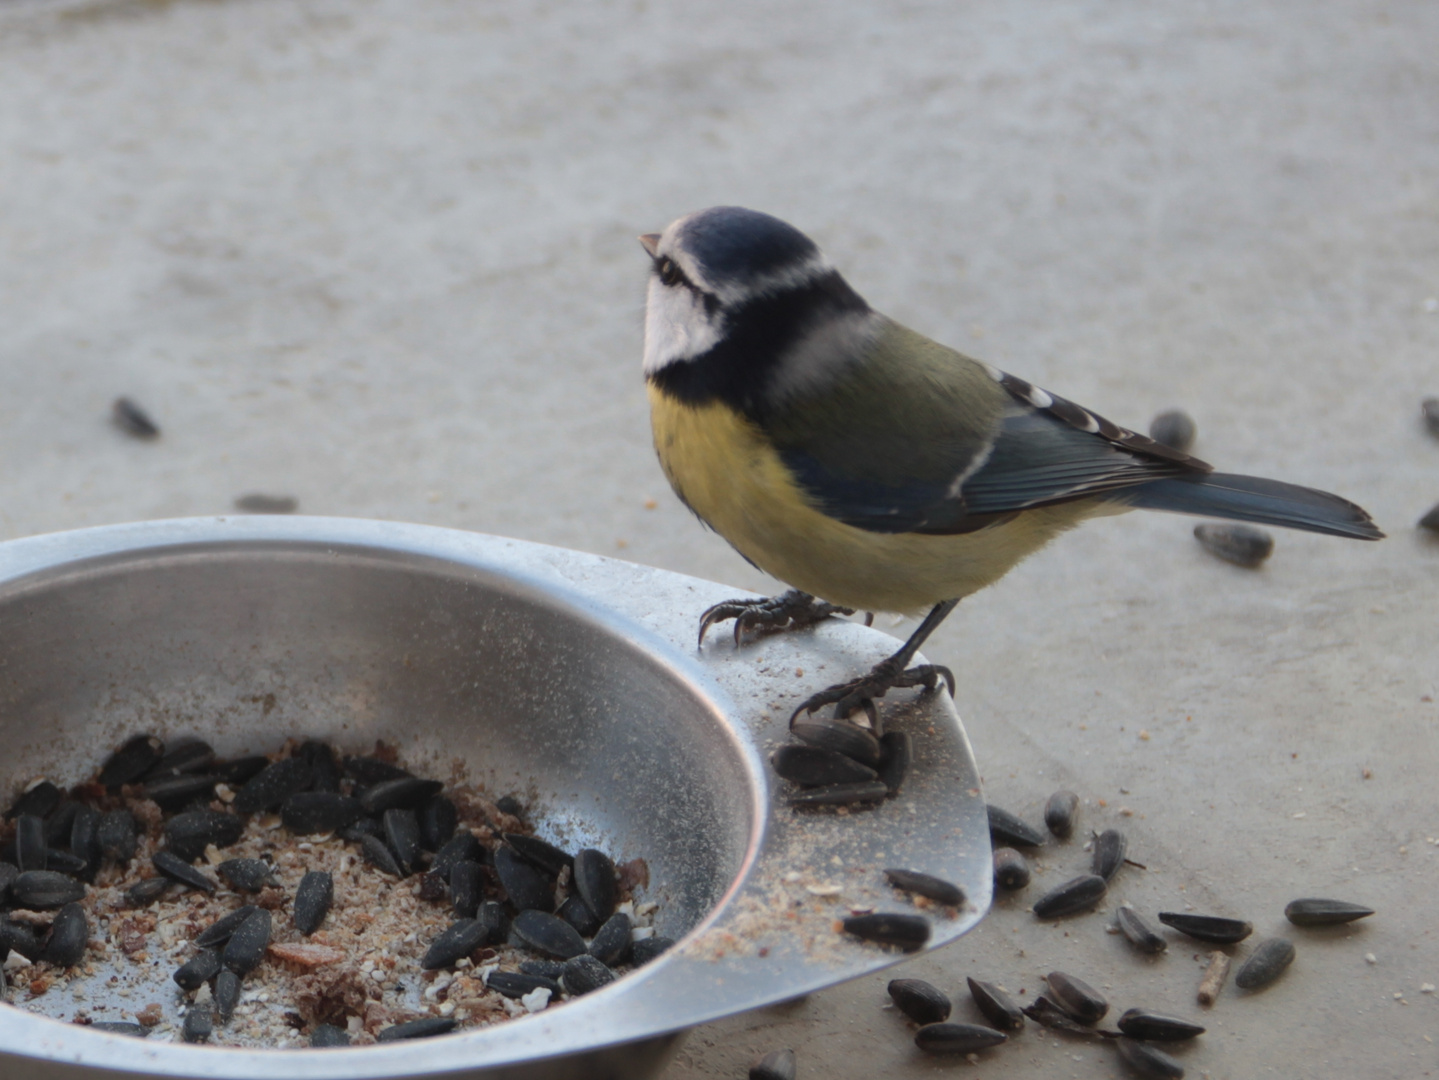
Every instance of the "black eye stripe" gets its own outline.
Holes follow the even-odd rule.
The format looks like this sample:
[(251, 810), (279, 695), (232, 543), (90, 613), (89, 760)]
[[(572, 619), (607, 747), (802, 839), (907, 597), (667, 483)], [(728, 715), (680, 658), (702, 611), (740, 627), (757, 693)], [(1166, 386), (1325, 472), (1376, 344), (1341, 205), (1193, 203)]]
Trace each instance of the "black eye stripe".
[(701, 289), (689, 279), (672, 259), (667, 256), (661, 256), (654, 260), (656, 274), (666, 287), (682, 287), (691, 292), (702, 301), (708, 314), (712, 316), (719, 310), (719, 301), (716, 296)]

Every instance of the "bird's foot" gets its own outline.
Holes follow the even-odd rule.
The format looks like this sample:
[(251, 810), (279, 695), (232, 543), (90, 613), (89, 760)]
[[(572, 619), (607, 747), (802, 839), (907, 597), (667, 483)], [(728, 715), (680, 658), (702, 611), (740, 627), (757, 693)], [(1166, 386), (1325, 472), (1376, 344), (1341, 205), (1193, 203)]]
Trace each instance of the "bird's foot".
[(926, 692), (934, 691), (943, 678), (952, 697), (955, 689), (955, 680), (951, 670), (941, 665), (925, 664), (905, 668), (908, 658), (903, 651), (879, 663), (867, 674), (859, 678), (829, 687), (810, 696), (792, 713), (791, 724), (802, 713), (812, 713), (832, 703), (835, 707), (833, 715), (836, 720), (846, 719), (857, 710), (863, 710), (869, 717), (872, 725), (878, 731), (878, 717), (874, 701), (893, 689), (923, 686)]
[(737, 648), (748, 634), (754, 639), (771, 634), (810, 627), (836, 615), (852, 615), (854, 610), (833, 605), (798, 590), (790, 590), (779, 596), (760, 599), (736, 599), (714, 605), (704, 612), (700, 621), (698, 637), (701, 647), (708, 629), (715, 623), (728, 619), (735, 619), (734, 640)]

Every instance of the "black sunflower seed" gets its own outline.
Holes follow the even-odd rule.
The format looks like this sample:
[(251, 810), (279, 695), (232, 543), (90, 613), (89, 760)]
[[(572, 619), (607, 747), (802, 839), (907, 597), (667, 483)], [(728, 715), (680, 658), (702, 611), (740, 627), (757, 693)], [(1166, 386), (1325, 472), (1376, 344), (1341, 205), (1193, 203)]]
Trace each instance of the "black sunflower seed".
[(1024, 887), (1029, 883), (1031, 876), (1029, 864), (1023, 855), (1013, 848), (1001, 847), (994, 849), (993, 860), (995, 881), (1001, 888), (1013, 891)]
[(164, 756), (164, 744), (153, 735), (141, 734), (132, 738), (107, 758), (98, 775), (98, 782), (112, 790), (139, 780)]
[(450, 871), (449, 887), (453, 910), (458, 918), (474, 918), (483, 896), (484, 880), (483, 868), (479, 863), (471, 861), (463, 861), (454, 864)]
[(591, 938), (598, 932), (602, 924), (582, 898), (577, 895), (570, 895), (557, 909), (556, 914), (575, 928), (582, 937)]
[(630, 962), (633, 967), (637, 968), (651, 961), (677, 944), (673, 939), (666, 936), (656, 934), (647, 938), (643, 938), (632, 943), (630, 953)]
[(1167, 950), (1167, 941), (1136, 911), (1127, 904), (1119, 907), (1116, 911), (1116, 923), (1128, 941), (1142, 952), (1156, 954)]
[(522, 834), (504, 833), (503, 838), (522, 858), (551, 877), (557, 877), (565, 868), (573, 865), (574, 857), (560, 848), (537, 837)]
[(572, 996), (579, 996), (600, 988), (614, 981), (617, 977), (611, 969), (592, 955), (582, 954), (566, 960), (560, 981), (563, 989)]
[(237, 842), (244, 830), (244, 822), (235, 815), (207, 810), (197, 810), (178, 814), (165, 825), (164, 833), (166, 846), (181, 859), (192, 861), (202, 856), (207, 846), (213, 844), (219, 849)]
[(587, 951), (585, 943), (579, 934), (571, 925), (554, 915), (538, 910), (526, 910), (517, 915), (512, 922), (512, 931), (527, 946), (545, 955), (567, 960)]
[(392, 780), (407, 778), (413, 776), (406, 769), (370, 756), (351, 756), (343, 759), (343, 770), (345, 774), (363, 785), (370, 786)]
[(31, 927), (23, 923), (12, 922), (0, 914), (0, 956), (8, 955), (8, 951), (13, 951), (33, 962), (41, 958), (44, 951), (43, 943)]
[(614, 967), (623, 963), (631, 948), (633, 923), (629, 916), (622, 912), (617, 912), (593, 933), (589, 948), (589, 954), (609, 967)]
[(79, 963), (84, 956), (89, 938), (89, 922), (80, 903), (70, 902), (61, 907), (53, 920), (50, 936), (43, 955), (45, 960), (59, 968), (67, 968)]
[(363, 834), (358, 837), (358, 844), (366, 861), (382, 872), (400, 878), (406, 876), (403, 868), (386, 842), (377, 837), (367, 834)]
[(503, 845), (494, 851), (495, 870), (511, 902), (518, 911), (533, 910), (552, 912), (555, 906), (553, 887), (539, 872), (521, 858), (513, 849)]
[(793, 723), (790, 728), (791, 734), (805, 743), (841, 754), (871, 769), (877, 770), (881, 763), (881, 750), (879, 742), (872, 733), (851, 723), (814, 717), (807, 717)]
[(82, 806), (77, 811), (71, 828), (70, 841), (70, 851), (87, 862), (86, 878), (92, 880), (102, 858), (97, 836), (100, 814), (98, 810), (88, 806)]
[(1148, 1080), (1183, 1080), (1184, 1068), (1177, 1060), (1155, 1047), (1126, 1037), (1115, 1040), (1115, 1045), (1120, 1057), (1135, 1074)]
[(797, 1073), (796, 1055), (792, 1049), (782, 1049), (767, 1053), (750, 1067), (747, 1080), (795, 1080)]
[(1022, 1008), (1025, 1016), (1047, 1028), (1087, 1037), (1097, 1037), (1097, 1032), (1093, 1028), (1083, 1025), (1072, 1017), (1048, 996), (1040, 994), (1033, 1003)]
[(463, 919), (452, 924), (433, 939), (421, 962), (421, 970), (437, 970), (451, 967), (459, 960), (469, 955), (484, 944), (487, 938), (487, 927), (475, 919)]
[(1154, 1041), (1182, 1041), (1205, 1033), (1204, 1027), (1183, 1019), (1150, 1012), (1136, 1008), (1130, 1008), (1118, 1019), (1117, 1026), (1122, 1033), (1133, 1038)]
[(453, 837), (458, 826), (458, 811), (453, 801), (442, 795), (437, 795), (428, 800), (421, 806), (418, 814), (422, 845), (426, 851), (436, 852)]
[(1259, 943), (1250, 956), (1241, 966), (1234, 977), (1234, 984), (1241, 989), (1252, 990), (1263, 988), (1275, 981), (1295, 959), (1295, 949), (1292, 943), (1282, 938), (1269, 938)]
[(791, 743), (781, 746), (770, 758), (777, 775), (803, 786), (821, 786), (862, 782), (876, 780), (878, 775), (876, 770), (838, 752), (817, 746)]
[(515, 972), (493, 971), (486, 978), (486, 986), (508, 998), (519, 999), (539, 988), (544, 988), (550, 990), (552, 1000), (559, 998), (561, 987), (557, 981), (546, 977)]
[(137, 908), (147, 906), (160, 898), (169, 888), (172, 883), (170, 879), (162, 875), (146, 879), (143, 879), (127, 889), (124, 894), (124, 902), (127, 907)]
[(930, 936), (930, 924), (923, 916), (891, 913), (873, 913), (845, 918), (842, 922), (842, 927), (845, 932), (875, 943), (897, 946), (906, 951), (913, 951), (923, 946)]
[(1073, 833), (1078, 813), (1079, 801), (1077, 794), (1071, 791), (1061, 790), (1052, 794), (1045, 806), (1044, 817), (1046, 826), (1052, 834), (1061, 839), (1068, 839)]
[(580, 851), (575, 855), (573, 867), (573, 883), (579, 895), (601, 923), (615, 913), (618, 895), (615, 863), (598, 849), (588, 848)]
[(211, 774), (177, 774), (146, 780), (143, 786), (145, 796), (164, 809), (173, 810), (181, 808), (195, 801), (208, 802), (213, 796), (215, 786), (219, 781), (219, 776)]
[(4, 904), (11, 885), (20, 872), (17, 866), (8, 862), (0, 862), (0, 904)]
[(86, 861), (68, 852), (52, 848), (47, 850), (46, 858), (47, 868), (74, 877), (81, 877), (89, 868)]
[(71, 902), (83, 899), (86, 893), (86, 887), (82, 882), (58, 872), (48, 870), (38, 871), (21, 871), (11, 883), (10, 890), (12, 901), (19, 906), (37, 910), (57, 909)]
[(887, 990), (895, 1005), (910, 1019), (921, 1025), (944, 1022), (952, 1012), (952, 1004), (948, 996), (931, 984), (920, 979), (904, 978), (889, 981)]
[(1095, 1024), (1107, 1014), (1109, 1007), (1107, 1000), (1094, 988), (1082, 980), (1062, 972), (1050, 972), (1046, 979), (1049, 989), (1049, 995), (1056, 1004), (1078, 1022), (1088, 1025)]
[(505, 942), (509, 935), (509, 921), (501, 904), (495, 901), (487, 901), (480, 904), (476, 913), (476, 920), (486, 928), (485, 944), (496, 945)]
[(62, 792), (55, 784), (47, 779), (41, 779), (31, 785), (21, 793), (4, 814), (5, 820), (13, 820), (22, 815), (34, 815), (41, 818), (47, 817), (62, 801)]
[(350, 1036), (343, 1030), (333, 1025), (327, 1024), (319, 1024), (312, 1031), (309, 1044), (313, 1048), (328, 1048), (345, 1047), (351, 1044)]
[(1223, 917), (1171, 912), (1159, 912), (1158, 917), (1161, 922), (1194, 939), (1219, 944), (1234, 944), (1248, 937), (1253, 931), (1253, 925), (1245, 921)]
[(430, 865), (430, 872), (448, 880), (453, 866), (462, 861), (485, 862), (484, 850), (474, 836), (467, 828), (458, 832), (438, 849)]
[(234, 930), (224, 948), (223, 955), (224, 966), (243, 977), (260, 964), (264, 957), (271, 935), (271, 916), (268, 910), (258, 909)]
[(311, 774), (311, 790), (323, 792), (339, 792), (341, 775), (333, 749), (326, 743), (315, 740), (306, 740), (296, 752), (309, 766)]
[(915, 1043), (920, 1049), (930, 1053), (944, 1053), (968, 1054), (1004, 1043), (1009, 1038), (1002, 1032), (979, 1025), (953, 1023), (939, 1023), (922, 1027), (915, 1037)]
[(217, 871), (234, 890), (242, 892), (258, 893), (266, 886), (274, 883), (274, 868), (268, 863), (260, 859), (250, 858), (235, 858), (223, 861), (216, 866)]
[(1265, 530), (1246, 524), (1216, 524), (1202, 523), (1194, 527), (1194, 536), (1207, 551), (1219, 558), (1245, 568), (1255, 568), (1262, 564), (1272, 553), (1274, 546), (1273, 536)]
[(965, 894), (959, 886), (935, 876), (916, 871), (895, 868), (882, 871), (890, 884), (896, 888), (950, 906), (959, 906), (965, 903)]
[(557, 981), (563, 973), (566, 961), (548, 960), (527, 960), (520, 963), (519, 967), (520, 973), (537, 976)]
[(420, 828), (416, 811), (408, 809), (391, 809), (385, 811), (382, 820), (386, 841), (406, 877), (418, 867), (421, 850)]
[(496, 801), (496, 808), (501, 812), (517, 818), (523, 819), (526, 815), (523, 803), (513, 795), (505, 795)]
[(256, 754), (216, 763), (214, 770), (228, 786), (233, 788), (245, 784), (270, 764), (268, 757)]
[(327, 871), (309, 871), (302, 878), (297, 888), (292, 910), (292, 920), (296, 928), (305, 936), (311, 935), (321, 926), (331, 907), (333, 900), (333, 876)]
[(45, 841), (44, 821), (41, 817), (30, 814), (21, 814), (16, 819), (15, 847), (17, 860), (16, 864), (21, 871), (30, 870), (46, 870), (48, 865), (48, 847)]
[(383, 824), (379, 818), (367, 817), (363, 817), (347, 828), (340, 830), (339, 834), (341, 838), (352, 843), (358, 844), (362, 842), (361, 838), (367, 835), (384, 841), (384, 835)]
[(192, 865), (169, 851), (163, 849), (155, 852), (151, 859), (155, 869), (165, 876), (188, 887), (209, 893), (216, 891), (217, 885), (215, 881)]
[(1038, 830), (1013, 814), (991, 804), (987, 806), (989, 828), (992, 839), (1003, 845), (1014, 847), (1037, 847), (1043, 843), (1043, 836)]
[(204, 772), (214, 764), (216, 756), (212, 747), (200, 740), (192, 740), (176, 745), (172, 745), (144, 777), (147, 785), (153, 781), (183, 774)]
[(874, 780), (852, 783), (832, 784), (806, 789), (790, 797), (788, 801), (791, 807), (808, 807), (855, 804), (881, 801), (892, 792), (882, 781)]
[(455, 1019), (447, 1017), (428, 1017), (394, 1025), (381, 1030), (376, 1036), (376, 1041), (380, 1043), (438, 1036), (454, 1030), (458, 1023)]
[(88, 1030), (139, 1038), (147, 1038), (151, 1030), (138, 1023), (115, 1021), (95, 1021), (88, 1025)]
[(229, 969), (223, 969), (217, 973), (212, 988), (212, 992), (216, 1013), (222, 1025), (228, 1022), (232, 1017), (240, 998), (241, 988), (241, 977)]
[(111, 420), (120, 430), (133, 437), (143, 439), (154, 439), (160, 435), (160, 428), (139, 405), (127, 397), (122, 396), (115, 399), (112, 405)]
[(1356, 903), (1318, 898), (1305, 898), (1292, 901), (1285, 907), (1285, 916), (1293, 924), (1307, 927), (1343, 924), (1372, 915), (1375, 910)]
[(1097, 836), (1094, 841), (1092, 864), (1092, 872), (1108, 881), (1112, 880), (1113, 876), (1123, 864), (1127, 849), (1127, 837), (1117, 829), (1106, 829)]
[(195, 944), (202, 947), (217, 947), (225, 944), (239, 927), (260, 909), (253, 905), (245, 905), (221, 918), (199, 933), (194, 940)]
[(202, 1043), (208, 1041), (213, 1032), (213, 1012), (208, 1004), (192, 1004), (187, 1011), (182, 1028), (182, 1040), (187, 1043)]
[(337, 832), (353, 825), (361, 819), (363, 812), (358, 800), (335, 792), (301, 792), (289, 796), (281, 806), (281, 819), (286, 828), (298, 835), (310, 835)]
[(1197, 436), (1197, 426), (1192, 418), (1182, 410), (1169, 410), (1157, 414), (1151, 422), (1149, 429), (1149, 438), (1186, 454)]
[(103, 856), (123, 865), (129, 862), (136, 852), (138, 841), (138, 827), (134, 816), (127, 810), (114, 810), (102, 814), (96, 825), (96, 838)]
[(890, 797), (898, 795), (907, 776), (913, 759), (913, 740), (908, 732), (898, 731), (889, 731), (880, 737), (881, 759), (879, 770), (879, 779), (885, 786)]
[(987, 1019), (997, 1028), (1008, 1031), (1022, 1029), (1025, 1022), (1023, 1010), (1007, 993), (994, 983), (977, 980), (971, 977), (967, 980), (969, 989), (975, 1004)]
[(215, 949), (203, 949), (174, 972), (173, 979), (185, 991), (194, 991), (215, 976), (222, 969), (222, 959), (220, 951)]
[(442, 782), (412, 777), (404, 777), (398, 779), (383, 781), (367, 788), (358, 796), (366, 814), (380, 814), (389, 809), (414, 809), (441, 792), (443, 788)]
[(46, 845), (51, 848), (60, 848), (67, 847), (70, 841), (74, 823), (82, 804), (70, 799), (63, 799), (44, 817)]
[(313, 781), (313, 775), (309, 763), (298, 757), (290, 757), (269, 764), (239, 789), (232, 804), (235, 811), (241, 814), (250, 814), (279, 807), (291, 796), (309, 789)]
[(1041, 918), (1053, 918), (1071, 915), (1092, 909), (1103, 899), (1107, 891), (1107, 883), (1103, 877), (1090, 874), (1074, 878), (1049, 891), (1032, 905), (1033, 914)]

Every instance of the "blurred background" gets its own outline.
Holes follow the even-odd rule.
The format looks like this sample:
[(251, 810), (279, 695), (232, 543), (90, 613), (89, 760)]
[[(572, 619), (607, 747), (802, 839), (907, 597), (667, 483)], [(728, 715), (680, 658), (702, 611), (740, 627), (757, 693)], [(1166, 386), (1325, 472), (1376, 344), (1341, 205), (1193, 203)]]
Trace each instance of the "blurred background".
[[(246, 493), (292, 497), (302, 512), (423, 522), (580, 548), (765, 591), (777, 589), (698, 524), (669, 492), (652, 453), (639, 359), (646, 259), (634, 237), (704, 205), (735, 202), (783, 216), (816, 238), (863, 296), (900, 321), (1143, 431), (1161, 408), (1184, 407), (1199, 423), (1195, 453), (1221, 467), (1334, 490), (1367, 506), (1391, 539), (1371, 546), (1287, 533), (1262, 571), (1242, 571), (1202, 552), (1186, 519), (1140, 514), (1088, 524), (960, 608), (926, 649), (959, 677), (958, 703), (994, 801), (1032, 818), (1056, 786), (1077, 790), (1095, 827), (1122, 820), (1143, 863), (1128, 897), (1147, 909), (1190, 903), (1291, 932), (1277, 915), (1293, 896), (1335, 894), (1381, 909), (1367, 924), (1310, 941), (1287, 979), (1260, 997), (1222, 1001), (1186, 1064), (1201, 1077), (1435, 1075), (1439, 955), (1432, 916), (1439, 753), (1439, 541), (1413, 524), (1439, 497), (1439, 440), (1424, 431), (1418, 402), (1439, 388), (1439, 6), (1427, 2), (1107, 3), (503, 3), (474, 0), (0, 0), (0, 538), (161, 516), (230, 514)], [(804, 1076), (920, 1076), (948, 1066), (921, 1059), (875, 979), (695, 1033), (672, 1078), (737, 1077), (761, 1051), (794, 1045)], [(1133, 1003), (1190, 1015), (1200, 966), (1181, 946), (1161, 962), (1137, 962), (1092, 919), (1082, 932), (1035, 924), (1018, 898), (958, 945), (903, 969), (959, 994), (965, 974), (1021, 986), (1061, 966)], [(958, 1070), (979, 1077), (1108, 1077), (1121, 1067), (1106, 1052), (1028, 1033), (1025, 1044)], [(141, 404), (163, 433), (136, 440), (109, 420), (117, 395)]]

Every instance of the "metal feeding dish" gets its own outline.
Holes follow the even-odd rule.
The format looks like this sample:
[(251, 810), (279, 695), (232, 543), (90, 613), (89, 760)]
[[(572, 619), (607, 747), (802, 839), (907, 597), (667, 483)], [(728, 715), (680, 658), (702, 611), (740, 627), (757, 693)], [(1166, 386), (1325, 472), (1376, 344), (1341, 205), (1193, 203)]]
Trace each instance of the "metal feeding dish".
[(808, 993), (895, 964), (903, 955), (837, 932), (835, 921), (860, 910), (915, 913), (911, 899), (885, 883), (883, 868), (928, 872), (963, 888), (965, 907), (929, 910), (934, 949), (967, 932), (989, 907), (992, 874), (987, 820), (971, 750), (948, 695), (897, 695), (883, 706), (887, 725), (913, 733), (916, 760), (900, 797), (848, 812), (793, 810), (766, 759), (787, 738), (787, 716), (806, 693), (866, 668), (893, 650), (893, 639), (849, 622), (735, 649), (722, 633), (696, 652), (697, 615), (733, 590), (705, 581), (567, 550), (432, 527), (339, 519), (246, 517), (184, 520), (98, 528), (0, 543), (0, 786), (6, 800), (39, 775), (66, 787), (87, 779), (107, 752), (135, 733), (203, 736), (224, 756), (275, 750), (290, 736), (317, 737), (354, 752), (386, 738), (413, 764), (458, 762), (492, 794), (521, 793), (542, 837), (647, 860), (658, 931), (680, 943), (645, 966), (594, 993), (526, 1017), (417, 1042), (336, 1049), (235, 1049), (142, 1041), (36, 1015), (26, 1002), (0, 1007), (0, 1076), (42, 1080), (101, 1076), (206, 1077), (233, 1080), (420, 1077), (639, 1078), (657, 1076), (692, 1026)]

